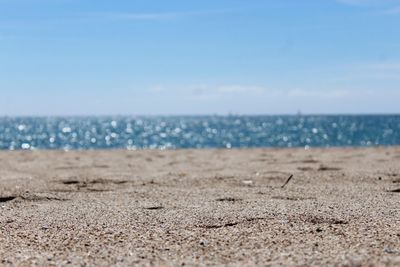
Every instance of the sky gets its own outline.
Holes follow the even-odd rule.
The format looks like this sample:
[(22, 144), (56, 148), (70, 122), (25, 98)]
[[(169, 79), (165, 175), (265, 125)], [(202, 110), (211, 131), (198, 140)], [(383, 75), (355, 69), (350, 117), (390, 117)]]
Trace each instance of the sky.
[(400, 0), (113, 0), (0, 0), (0, 116), (114, 115), (283, 114), (329, 114), (400, 113)]

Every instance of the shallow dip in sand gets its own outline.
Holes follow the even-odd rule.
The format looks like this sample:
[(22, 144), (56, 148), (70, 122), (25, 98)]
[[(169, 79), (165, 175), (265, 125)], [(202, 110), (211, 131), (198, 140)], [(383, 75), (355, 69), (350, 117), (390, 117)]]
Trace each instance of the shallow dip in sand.
[(291, 149), (136, 151), (78, 151), (70, 152), (56, 151), (0, 152), (0, 265), (85, 265), (113, 265), (130, 266), (134, 264), (147, 265), (280, 265), (377, 265), (400, 266), (400, 147), (392, 148)]

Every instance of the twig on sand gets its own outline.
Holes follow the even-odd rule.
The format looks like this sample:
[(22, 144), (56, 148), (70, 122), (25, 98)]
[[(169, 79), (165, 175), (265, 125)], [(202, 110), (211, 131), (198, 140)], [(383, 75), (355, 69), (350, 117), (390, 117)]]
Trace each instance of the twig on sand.
[(283, 188), (289, 183), (289, 181), (293, 178), (293, 174), (291, 174), (284, 184), (280, 187)]
[(400, 188), (396, 188), (398, 189), (389, 190), (388, 192), (396, 193), (400, 193)]

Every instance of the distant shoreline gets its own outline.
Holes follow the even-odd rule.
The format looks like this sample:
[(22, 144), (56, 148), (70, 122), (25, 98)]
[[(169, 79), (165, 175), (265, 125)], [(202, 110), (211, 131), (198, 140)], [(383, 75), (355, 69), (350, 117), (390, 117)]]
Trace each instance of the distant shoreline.
[(400, 112), (394, 113), (387, 112), (377, 113), (370, 113), (366, 112), (364, 113), (293, 113), (271, 114), (146, 114), (98, 114), (100, 115), (92, 114), (86, 115), (82, 114), (70, 115), (66, 114), (66, 115), (59, 114), (53, 115), (37, 114), (39, 115), (0, 115), (0, 119), (4, 119), (6, 118), (10, 119), (43, 118), (49, 119), (72, 118), (168, 118), (170, 117), (175, 118), (179, 117), (183, 118), (198, 117), (281, 117), (299, 117), (297, 116), (306, 117), (311, 117), (315, 116), (320, 117), (353, 116), (367, 116), (371, 117), (378, 116), (400, 116)]
[(135, 149), (113, 148), (101, 148), (79, 149), (71, 149), (67, 150), (58, 148), (54, 149), (34, 149), (30, 150), (18, 149), (13, 150), (5, 149), (0, 149), (0, 153), (9, 152), (33, 152), (71, 152), (75, 153), (92, 151), (93, 152), (122, 152), (126, 151), (129, 152), (152, 151), (156, 152), (173, 151), (177, 152), (182, 151), (182, 152), (189, 151), (243, 151), (250, 150), (248, 151), (257, 150), (290, 150), (299, 151), (303, 150), (307, 151), (330, 150), (358, 150), (391, 149), (395, 149), (400, 148), (400, 145), (380, 145), (376, 146), (343, 146), (321, 147), (311, 147), (307, 148), (303, 147), (254, 147), (232, 148), (178, 148), (174, 149), (142, 148)]

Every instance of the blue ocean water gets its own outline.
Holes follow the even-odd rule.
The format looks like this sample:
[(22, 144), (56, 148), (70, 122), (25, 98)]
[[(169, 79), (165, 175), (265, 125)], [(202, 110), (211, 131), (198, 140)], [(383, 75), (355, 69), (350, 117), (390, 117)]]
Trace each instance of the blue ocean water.
[(400, 115), (387, 115), (311, 116), (198, 116), (146, 117), (54, 117), (48, 118), (30, 117), (0, 117), (0, 149), (7, 150), (36, 149), (109, 149), (113, 148), (132, 149), (148, 148), (153, 149), (198, 148), (235, 148), (258, 147), (315, 147), (400, 145)]

